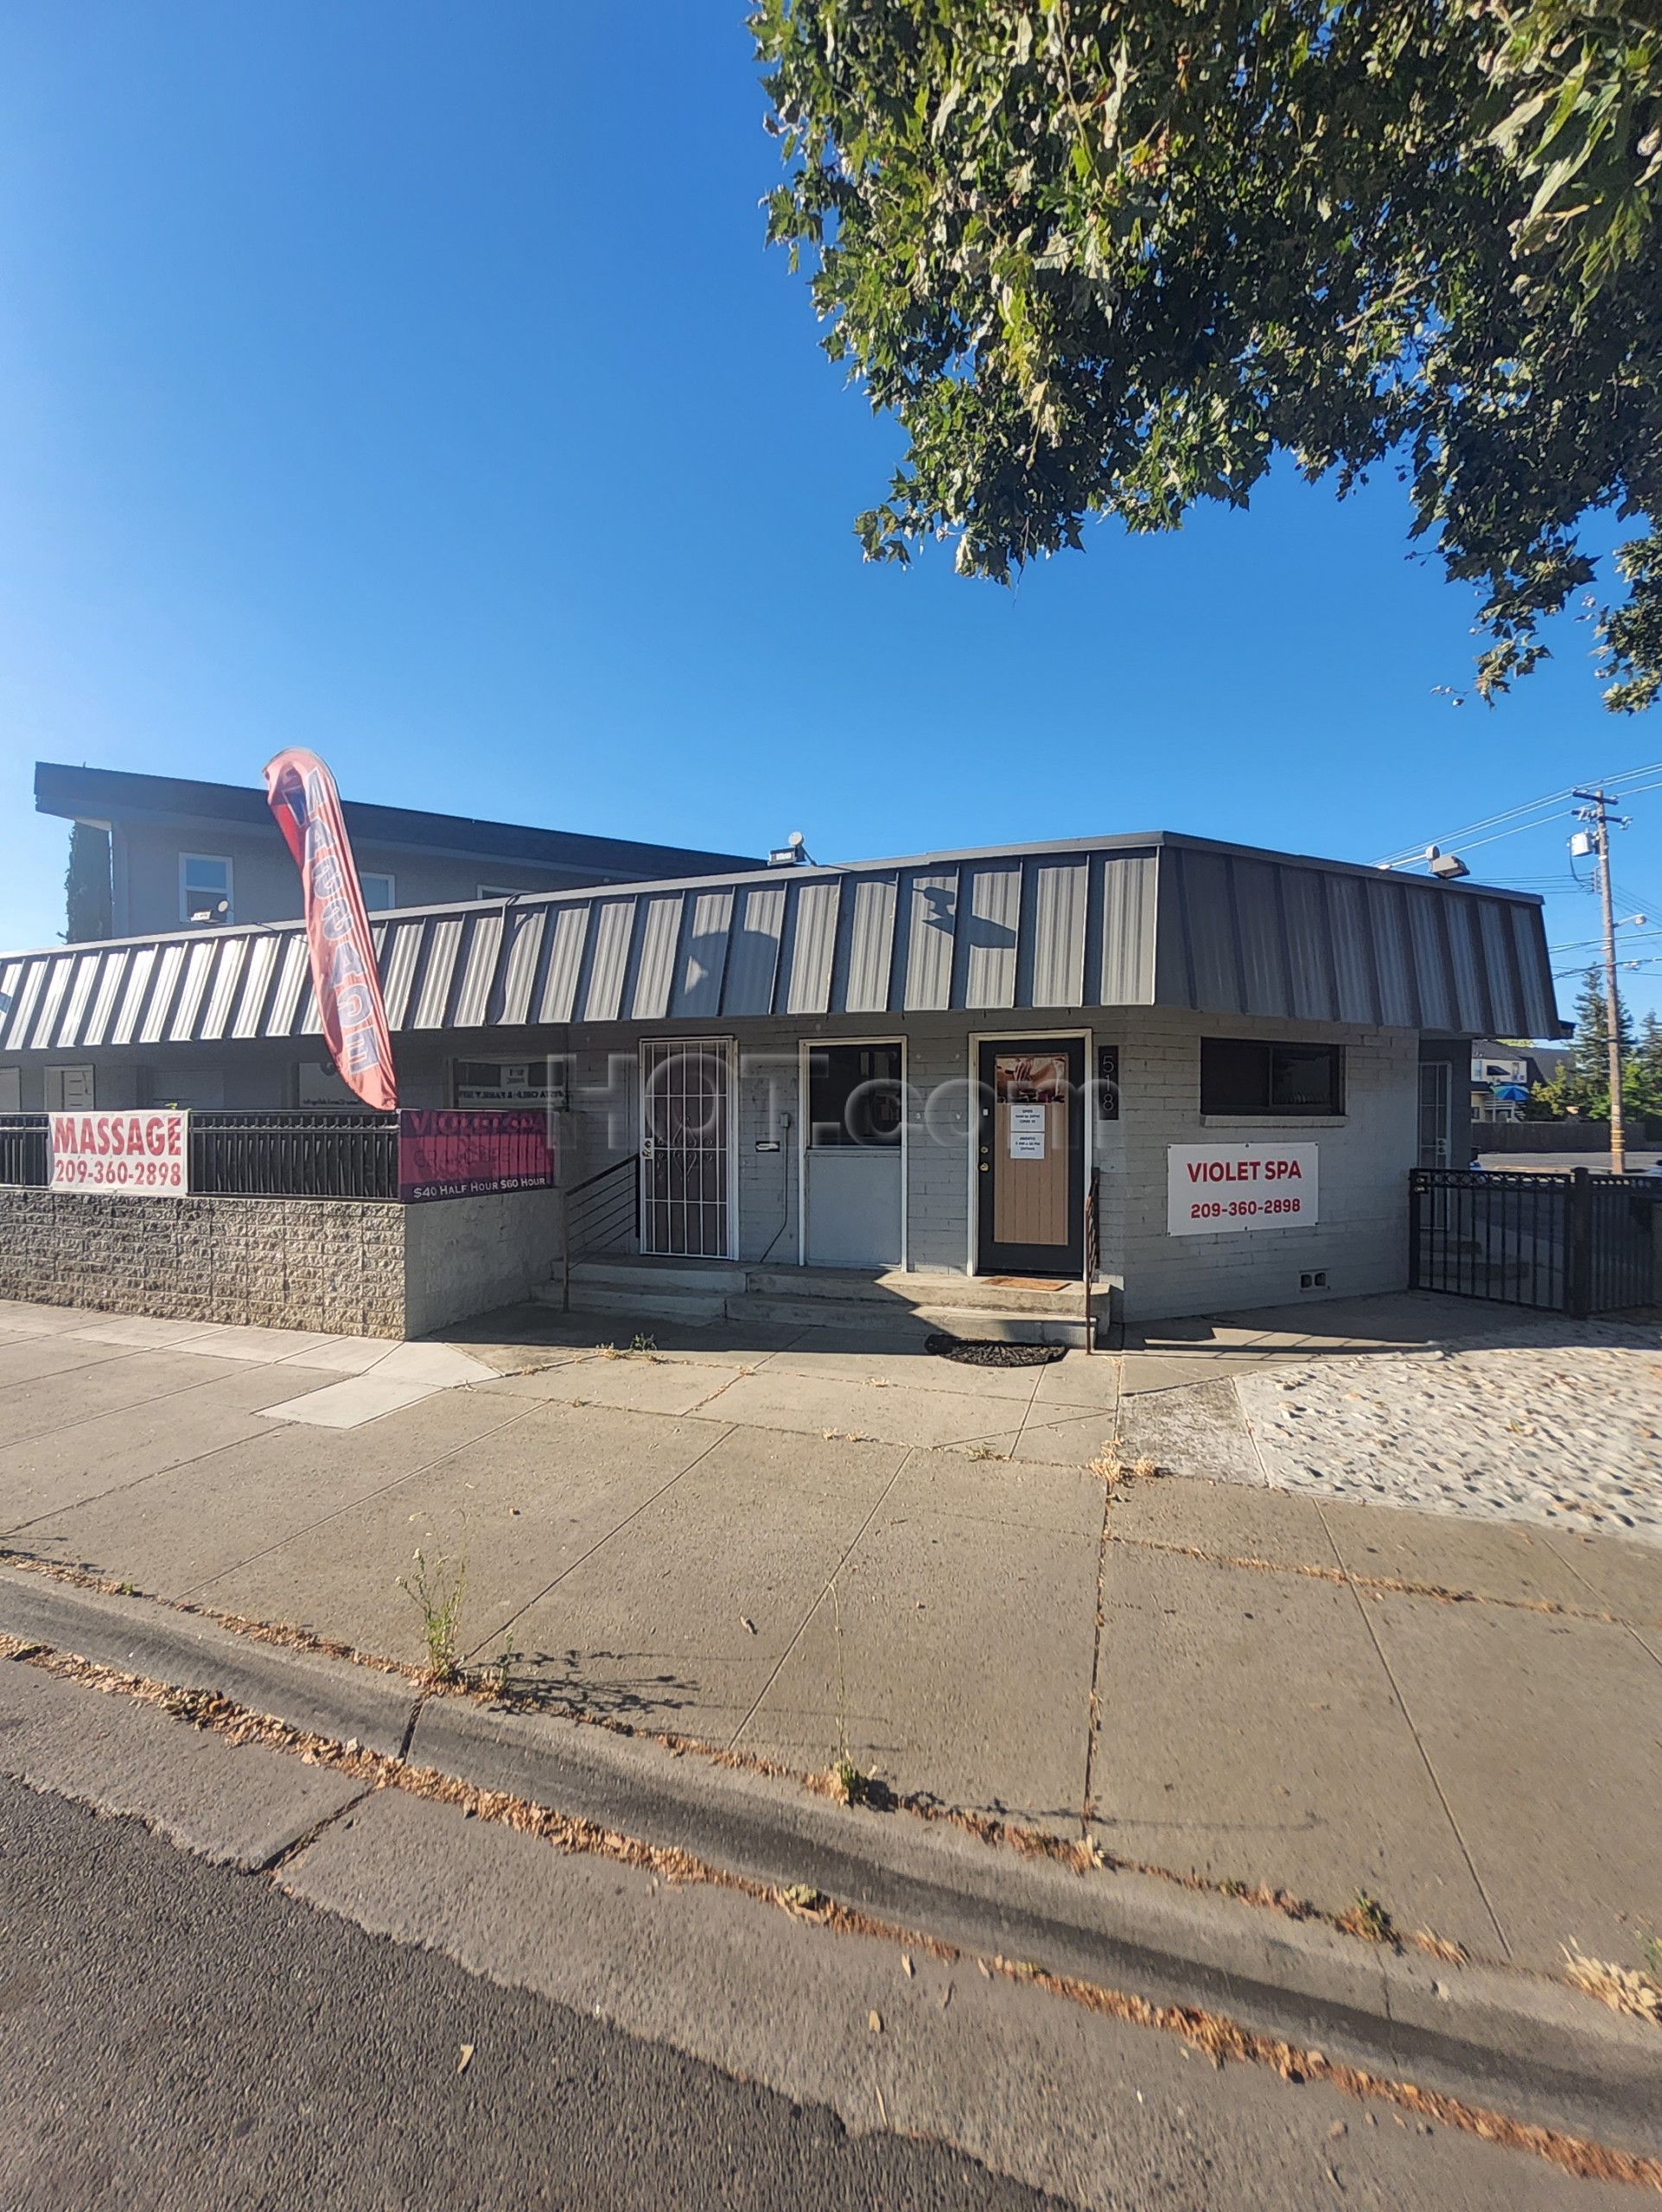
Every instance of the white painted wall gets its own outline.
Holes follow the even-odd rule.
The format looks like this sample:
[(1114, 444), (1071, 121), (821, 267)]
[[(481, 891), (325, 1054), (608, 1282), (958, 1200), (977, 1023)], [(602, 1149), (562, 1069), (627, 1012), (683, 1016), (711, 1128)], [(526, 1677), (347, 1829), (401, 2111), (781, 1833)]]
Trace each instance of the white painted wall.
[(412, 1338), (520, 1300), (551, 1277), (560, 1251), (560, 1194), (555, 1191), (530, 1191), (438, 1201), (404, 1207), (405, 1331)]

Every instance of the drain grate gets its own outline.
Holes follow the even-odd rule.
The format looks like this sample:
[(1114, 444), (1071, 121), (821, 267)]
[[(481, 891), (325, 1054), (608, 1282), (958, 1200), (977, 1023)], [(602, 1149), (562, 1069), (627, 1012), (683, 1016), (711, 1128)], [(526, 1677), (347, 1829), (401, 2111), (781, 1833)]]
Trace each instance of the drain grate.
[(965, 1364), (991, 1368), (1020, 1368), (1052, 1363), (1064, 1357), (1066, 1347), (1060, 1344), (1022, 1343), (1000, 1340), (965, 1339), (944, 1332), (929, 1335), (924, 1341), (925, 1351)]

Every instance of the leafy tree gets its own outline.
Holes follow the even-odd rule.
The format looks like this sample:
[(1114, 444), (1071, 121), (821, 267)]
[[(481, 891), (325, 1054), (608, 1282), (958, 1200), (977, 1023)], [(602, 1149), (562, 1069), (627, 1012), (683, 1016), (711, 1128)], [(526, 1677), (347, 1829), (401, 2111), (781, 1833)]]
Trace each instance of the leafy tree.
[[(1602, 976), (1597, 969), (1588, 970), (1577, 1001), (1574, 1035), (1569, 1057), (1549, 1081), (1535, 1087), (1533, 1096), (1547, 1107), (1554, 1119), (1574, 1114), (1588, 1119), (1610, 1119), (1610, 1091), (1608, 1049), (1609, 1030)], [(1648, 1111), (1639, 1098), (1640, 1079), (1631, 1018), (1626, 1005), (1618, 1001), (1623, 1108), (1631, 1112)]]
[(869, 557), (907, 560), (921, 537), (955, 538), (959, 570), (1003, 580), (1035, 556), (1079, 544), (1086, 517), (1112, 514), (1134, 531), (1172, 528), (1201, 499), (1243, 506), (1279, 451), (1347, 492), (1379, 463), (1394, 464), (1410, 489), (1412, 537), (1436, 546), (1449, 576), (1481, 590), (1480, 692), (1491, 697), (1544, 657), (1538, 626), (1593, 580), (1578, 535), (1588, 514), (1609, 508), (1642, 525), (1615, 556), (1620, 587), (1600, 622), (1608, 702), (1634, 710), (1662, 687), (1662, 286), (1653, 229), (1662, 184), (1662, 14), (1655, 0), (757, 0), (753, 22), (788, 174), (769, 200), (769, 236), (808, 257), (826, 346), (903, 425), (910, 447), (887, 498), (856, 524)]
[(113, 932), (110, 833), (79, 821), (72, 825), (68, 865), (65, 880), (67, 918), (65, 938), (70, 943), (107, 939)]

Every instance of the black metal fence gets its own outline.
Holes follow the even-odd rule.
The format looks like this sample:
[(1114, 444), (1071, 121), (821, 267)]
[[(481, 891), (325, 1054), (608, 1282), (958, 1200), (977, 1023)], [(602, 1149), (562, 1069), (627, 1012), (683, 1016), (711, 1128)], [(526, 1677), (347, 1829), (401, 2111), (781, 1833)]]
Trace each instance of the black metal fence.
[(190, 1192), (196, 1195), (394, 1200), (398, 1195), (398, 1126), (397, 1114), (330, 1114), (192, 1111), (188, 1127)]
[[(188, 1187), (193, 1195), (393, 1200), (398, 1196), (398, 1124), (396, 1114), (241, 1111), (192, 1111), (188, 1123)], [(0, 1115), (0, 1184), (45, 1188), (50, 1179), (48, 1116), (43, 1114)]]
[(1652, 1306), (1661, 1289), (1656, 1265), (1657, 1205), (1662, 1199), (1662, 1178), (1595, 1173), (1578, 1169), (1543, 1173), (1424, 1169), (1412, 1171), (1410, 1180), (1410, 1279), (1415, 1287), (1576, 1316)]
[(48, 1118), (43, 1114), (0, 1115), (0, 1185), (43, 1185), (48, 1181)]

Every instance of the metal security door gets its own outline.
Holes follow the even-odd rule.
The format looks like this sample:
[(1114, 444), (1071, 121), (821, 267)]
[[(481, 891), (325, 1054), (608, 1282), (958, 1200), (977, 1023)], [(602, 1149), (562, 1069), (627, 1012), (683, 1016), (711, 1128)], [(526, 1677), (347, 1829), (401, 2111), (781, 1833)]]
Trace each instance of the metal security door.
[(731, 1048), (726, 1039), (687, 1041), (646, 1040), (641, 1046), (642, 1253), (649, 1255), (726, 1260), (731, 1254), (730, 1200)]

